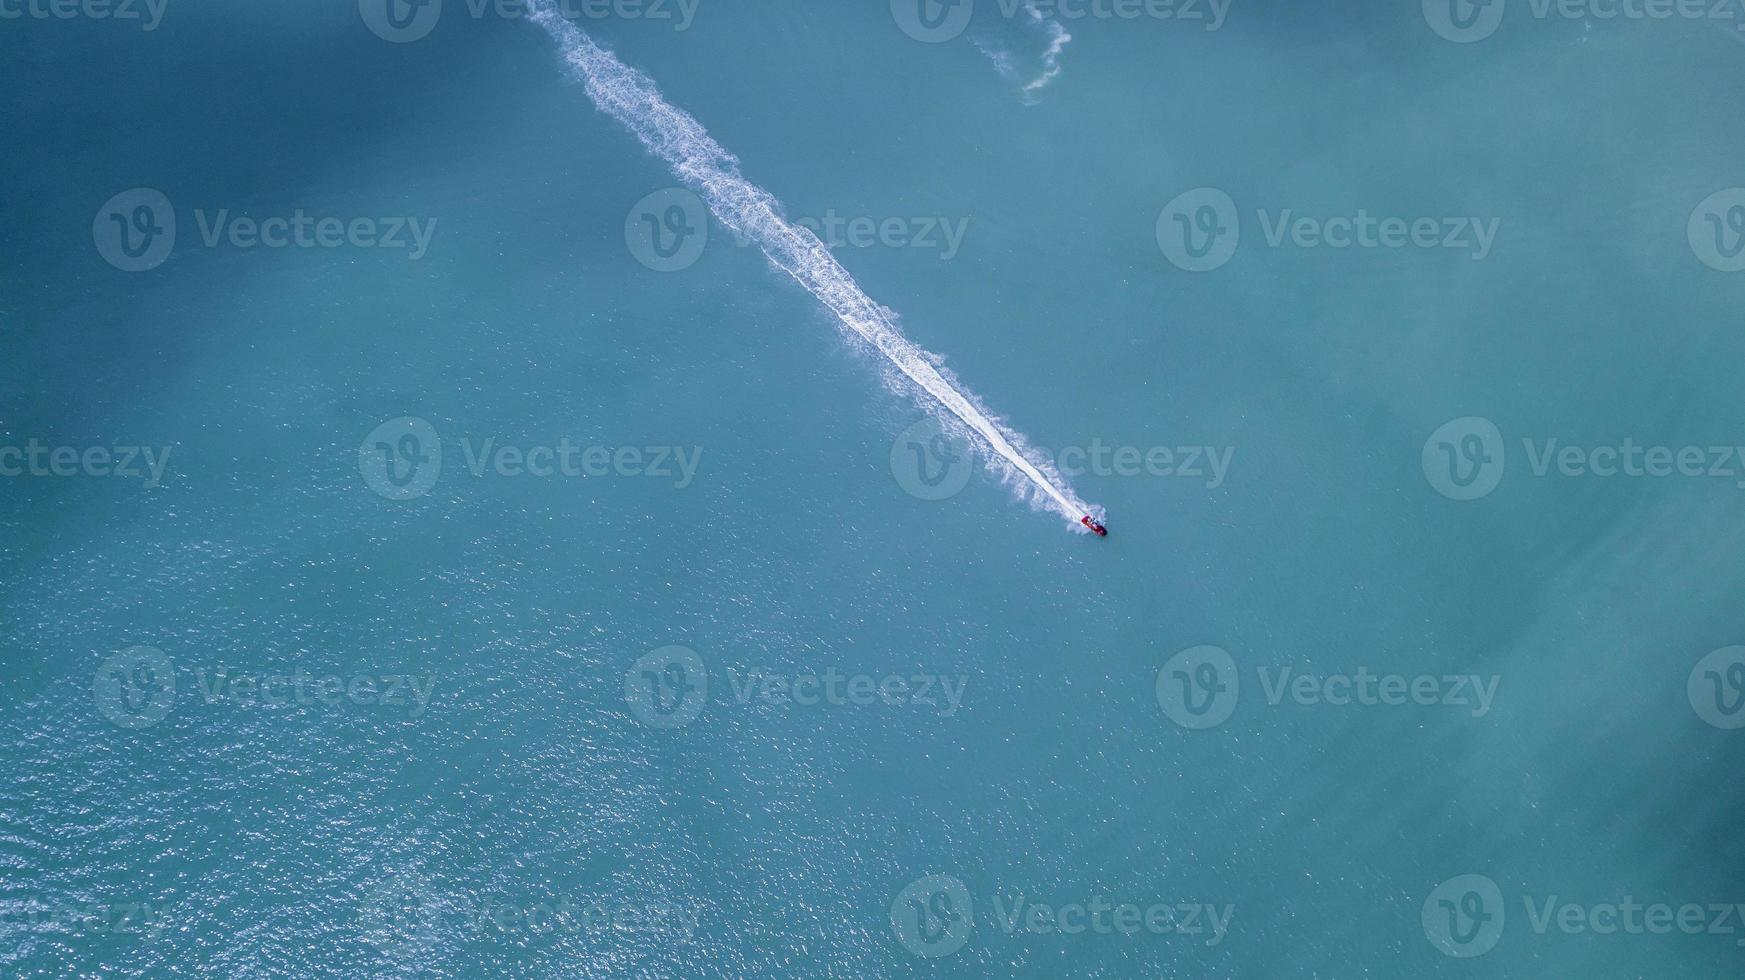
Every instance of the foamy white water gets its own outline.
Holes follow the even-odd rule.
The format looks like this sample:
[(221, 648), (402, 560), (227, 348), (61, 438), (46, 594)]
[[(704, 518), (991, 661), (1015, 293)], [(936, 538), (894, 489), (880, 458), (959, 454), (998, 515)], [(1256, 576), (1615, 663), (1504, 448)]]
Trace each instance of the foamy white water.
[(966, 429), (990, 466), (1035, 505), (1055, 510), (1080, 531), (1079, 519), (1087, 514), (1101, 520), (1101, 510), (1078, 499), (1056, 468), (1042, 455), (1029, 450), (1023, 437), (998, 422), (940, 366), (940, 358), (914, 345), (897, 329), (897, 314), (872, 300), (811, 230), (786, 220), (775, 197), (742, 177), (737, 159), (713, 139), (696, 119), (664, 100), (652, 79), (618, 60), (560, 14), (552, 0), (534, 0), (530, 17), (555, 38), (566, 61), (584, 85), (596, 106), (629, 128), (651, 152), (667, 162), (680, 181), (699, 194), (719, 221), (761, 248), (775, 266), (786, 272), (828, 307), (846, 327), (877, 350), (926, 397), (917, 396), (918, 403), (951, 429)]

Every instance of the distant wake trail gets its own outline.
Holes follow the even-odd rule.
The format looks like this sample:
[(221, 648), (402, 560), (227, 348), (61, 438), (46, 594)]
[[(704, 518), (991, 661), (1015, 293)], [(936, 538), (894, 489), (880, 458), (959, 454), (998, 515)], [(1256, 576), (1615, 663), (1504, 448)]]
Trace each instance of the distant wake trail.
[(534, 0), (529, 18), (549, 32), (597, 107), (630, 129), (651, 152), (668, 163), (679, 180), (699, 194), (720, 222), (760, 247), (774, 265), (785, 271), (834, 313), (848, 329), (875, 347), (901, 374), (931, 397), (917, 400), (951, 428), (968, 427), (993, 468), (1037, 505), (1059, 512), (1076, 528), (1082, 515), (1101, 519), (1101, 510), (1084, 503), (1071, 490), (1056, 468), (1041, 454), (1029, 451), (1023, 438), (1000, 424), (938, 366), (940, 360), (912, 343), (898, 330), (896, 313), (872, 301), (811, 230), (786, 220), (775, 197), (742, 177), (737, 159), (713, 139), (695, 118), (665, 101), (651, 78), (619, 61), (558, 12), (552, 0)]

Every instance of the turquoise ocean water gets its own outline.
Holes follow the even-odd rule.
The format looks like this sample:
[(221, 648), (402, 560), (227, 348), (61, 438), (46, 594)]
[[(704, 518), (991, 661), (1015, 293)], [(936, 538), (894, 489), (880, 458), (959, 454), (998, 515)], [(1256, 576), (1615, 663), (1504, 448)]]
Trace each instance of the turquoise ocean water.
[[(1745, 901), (1737, 828), (1745, 683), (1741, 495), (1745, 415), (1740, 389), (1745, 137), (1728, 113), (1745, 91), (1745, 45), (1733, 19), (1543, 16), (1526, 0), (1493, 6), (1232, 2), (1221, 20), (1086, 15), (901, 4), (701, 1), (695, 8), (572, 8), (585, 31), (698, 119), (795, 218), (816, 219), (844, 267), (1016, 431), (1075, 470), (1073, 489), (1108, 510), (1109, 539), (1071, 533), (968, 461), (816, 301), (687, 199), (672, 173), (566, 75), (551, 37), (524, 18), (454, 0), (398, 28), (368, 1), (267, 5), (168, 0), (155, 26), (35, 6), (0, 22), (0, 758), (0, 964), (21, 977), (509, 976), (1726, 977), (1745, 969), (1745, 918), (1711, 910)], [(265, 248), (234, 223), (310, 219), (303, 244)], [(948, 41), (917, 40), (909, 14), (940, 15)]]

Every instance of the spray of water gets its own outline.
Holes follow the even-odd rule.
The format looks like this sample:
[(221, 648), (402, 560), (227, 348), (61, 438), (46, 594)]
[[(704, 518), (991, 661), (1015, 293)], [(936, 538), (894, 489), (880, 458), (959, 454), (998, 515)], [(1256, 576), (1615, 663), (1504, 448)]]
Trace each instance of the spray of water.
[(941, 359), (914, 345), (899, 331), (897, 314), (871, 300), (812, 231), (784, 218), (778, 200), (742, 176), (737, 159), (712, 138), (694, 117), (665, 101), (651, 78), (625, 65), (560, 14), (553, 0), (534, 0), (530, 17), (555, 39), (565, 60), (598, 108), (629, 128), (652, 153), (666, 162), (680, 181), (697, 192), (721, 224), (758, 246), (776, 266), (809, 291), (839, 319), (842, 325), (888, 360), (918, 402), (948, 429), (965, 436), (997, 474), (1035, 506), (1056, 511), (1078, 530), (1081, 516), (1103, 517), (1101, 510), (1078, 499), (1054, 465), (982, 407), (941, 365)]

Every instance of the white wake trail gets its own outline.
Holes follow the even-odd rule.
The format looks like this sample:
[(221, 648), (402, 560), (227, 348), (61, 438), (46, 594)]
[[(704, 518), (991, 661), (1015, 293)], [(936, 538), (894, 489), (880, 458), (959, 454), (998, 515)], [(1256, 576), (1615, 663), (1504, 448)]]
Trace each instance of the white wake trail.
[[(668, 163), (679, 180), (699, 194), (719, 221), (761, 248), (773, 264), (791, 276), (833, 312), (847, 328), (876, 348), (903, 376), (931, 396), (931, 403), (917, 399), (945, 423), (956, 422), (973, 432), (990, 465), (1009, 482), (1025, 486), (1032, 503), (1057, 511), (1078, 529), (1081, 516), (1101, 517), (1101, 510), (1082, 502), (1070, 489), (1059, 472), (1042, 454), (1029, 451), (1023, 437), (999, 424), (970, 395), (960, 390), (937, 365), (939, 359), (911, 343), (896, 326), (897, 314), (871, 300), (811, 230), (786, 220), (775, 197), (742, 177), (737, 159), (716, 142), (696, 119), (664, 100), (652, 79), (620, 61), (559, 13), (553, 0), (534, 0), (529, 17), (549, 32), (597, 107), (630, 129), (650, 151)], [(938, 416), (937, 407), (947, 410), (949, 418)]]

